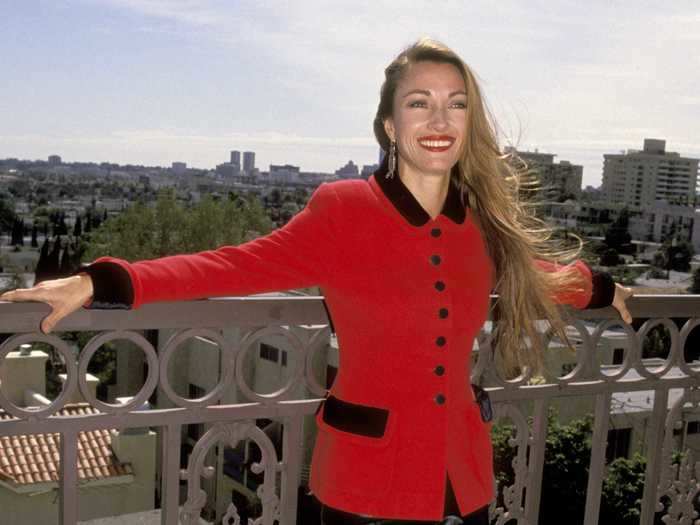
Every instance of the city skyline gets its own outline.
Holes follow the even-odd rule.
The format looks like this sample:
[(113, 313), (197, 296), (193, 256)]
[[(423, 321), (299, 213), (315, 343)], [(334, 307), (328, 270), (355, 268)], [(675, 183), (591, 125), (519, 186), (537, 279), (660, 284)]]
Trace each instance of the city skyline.
[(700, 157), (700, 140), (695, 133), (700, 100), (693, 87), (700, 84), (700, 71), (691, 51), (699, 42), (700, 5), (679, 1), (659, 11), (656, 5), (635, 2), (634, 11), (597, 2), (580, 5), (573, 3), (472, 2), (467, 6), (449, 2), (436, 9), (426, 2), (410, 6), (388, 2), (359, 5), (305, 2), (298, 5), (148, 0), (69, 0), (58, 2), (33, 1), (0, 6), (6, 49), (4, 64), (10, 80), (0, 87), (0, 158), (44, 159), (55, 153), (67, 161), (169, 166), (174, 160), (208, 170), (227, 160), (229, 150), (256, 151), (256, 165), (293, 164), (305, 171), (333, 172), (350, 160), (360, 165), (376, 163), (378, 147), (371, 130), (384, 68), (403, 47), (425, 34), (441, 40), (458, 52), (474, 70), (499, 127), (520, 149), (556, 154), (555, 158), (584, 166), (583, 185), (601, 186), (603, 154), (641, 148), (644, 137), (665, 139), (668, 149), (687, 157)]

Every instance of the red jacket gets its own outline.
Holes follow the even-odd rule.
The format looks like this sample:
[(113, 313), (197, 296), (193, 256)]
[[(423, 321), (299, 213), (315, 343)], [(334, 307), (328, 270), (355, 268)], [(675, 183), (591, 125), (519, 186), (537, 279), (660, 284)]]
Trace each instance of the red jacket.
[[(388, 181), (381, 170), (366, 180), (347, 180), (320, 184), (303, 210), (282, 228), (253, 241), (190, 255), (179, 255), (132, 263), (105, 256), (87, 269), (96, 279), (93, 307), (138, 307), (144, 303), (230, 295), (243, 295), (319, 285), (324, 293), (339, 340), (339, 372), (316, 417), (318, 432), (312, 457), (310, 487), (322, 503), (349, 512), (393, 519), (442, 520), (446, 478), (448, 472), (462, 516), (494, 500), (492, 453), (489, 424), (482, 421), (470, 384), (470, 356), (474, 339), (487, 318), (494, 270), (482, 235), (462, 203), (456, 186), (451, 184), (442, 213), (433, 221), (397, 176)], [(594, 273), (580, 260), (574, 263), (588, 282), (585, 291), (558, 295), (555, 300), (579, 308), (608, 306), (615, 288), (609, 275)], [(553, 264), (537, 261), (552, 271), (558, 270)]]

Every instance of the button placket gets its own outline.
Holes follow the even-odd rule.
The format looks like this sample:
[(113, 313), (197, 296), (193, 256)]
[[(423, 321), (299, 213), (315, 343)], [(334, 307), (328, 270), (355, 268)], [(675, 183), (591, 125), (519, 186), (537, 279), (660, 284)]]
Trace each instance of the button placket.
[[(433, 285), (435, 290), (445, 298), (443, 293), (446, 288), (445, 281), (438, 276)], [(431, 264), (439, 269), (442, 263), (442, 256), (438, 253), (434, 252), (430, 257)], [(441, 405), (445, 403), (446, 398), (443, 392), (437, 392), (433, 399), (436, 404)], [(445, 374), (445, 366), (442, 364), (438, 364), (434, 367), (433, 372), (436, 376), (440, 377)], [(441, 238), (442, 233), (441, 228), (437, 227), (432, 227), (429, 234), (435, 239)], [(447, 307), (443, 306), (438, 311), (438, 318), (443, 319), (448, 317), (449, 311)], [(443, 335), (438, 335), (434, 343), (439, 347), (443, 347), (446, 343), (446, 337)]]

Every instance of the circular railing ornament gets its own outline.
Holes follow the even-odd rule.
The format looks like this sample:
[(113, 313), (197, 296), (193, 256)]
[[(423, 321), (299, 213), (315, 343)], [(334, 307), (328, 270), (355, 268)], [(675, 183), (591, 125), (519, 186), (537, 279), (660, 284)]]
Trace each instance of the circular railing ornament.
[(0, 406), (8, 413), (20, 419), (32, 420), (45, 418), (58, 412), (72, 396), (73, 392), (76, 388), (77, 376), (75, 357), (67, 344), (56, 335), (39, 333), (25, 333), (12, 336), (5, 341), (0, 347), (0, 362), (1, 364), (9, 353), (24, 344), (34, 342), (43, 342), (53, 347), (62, 356), (66, 369), (66, 380), (58, 397), (45, 408), (33, 409), (19, 407), (10, 401), (4, 394), (0, 385)]

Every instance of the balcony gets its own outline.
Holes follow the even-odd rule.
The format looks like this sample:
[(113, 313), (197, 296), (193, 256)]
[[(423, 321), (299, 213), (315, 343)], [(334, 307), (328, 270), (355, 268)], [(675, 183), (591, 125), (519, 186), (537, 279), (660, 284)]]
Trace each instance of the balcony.
[[(245, 442), (258, 446), (262, 457), (245, 463), (260, 481), (255, 493), (262, 503), (258, 516), (262, 525), (294, 525), (297, 521), (300, 487), (307, 474), (315, 411), (325, 393), (325, 357), (331, 338), (321, 297), (250, 297), (146, 305), (137, 311), (82, 310), (65, 319), (50, 336), (37, 332), (40, 321), (49, 311), (42, 303), (0, 303), (0, 333), (13, 334), (0, 348), (0, 372), (6, 379), (0, 389), (0, 445), (14, 439), (18, 450), (47, 448), (55, 448), (55, 467), (22, 465), (0, 456), (0, 491), (20, 495), (33, 491), (37, 503), (43, 490), (54, 506), (55, 522), (67, 525), (89, 518), (84, 509), (116, 487), (137, 483), (136, 461), (152, 460), (156, 475), (139, 492), (147, 504), (158, 509), (156, 523), (202, 523), (202, 509), (208, 504), (213, 510), (207, 518), (231, 524), (239, 511), (221, 486), (225, 457), (234, 457)], [(640, 524), (650, 525), (663, 516), (666, 523), (691, 523), (694, 503), (700, 491), (700, 465), (693, 456), (694, 443), (684, 433), (680, 443), (676, 426), (694, 414), (700, 419), (700, 359), (686, 347), (686, 340), (699, 331), (700, 296), (635, 296), (627, 303), (634, 318), (649, 318), (636, 332), (630, 327), (620, 327), (615, 309), (571, 311), (571, 334), (578, 347), (573, 363), (559, 361), (556, 343), (548, 354), (550, 377), (534, 379), (526, 376), (507, 381), (495, 373), (489, 326), (485, 326), (476, 341), (471, 382), (480, 381), (490, 393), (497, 423), (506, 422), (515, 428), (513, 486), (497, 487), (499, 498), (489, 509), (495, 523), (537, 524), (543, 479), (548, 406), (570, 407), (588, 399), (594, 420), (584, 516), (577, 516), (577, 523), (598, 524), (609, 432), (621, 399), (636, 397), (646, 402), (644, 452), (647, 458)], [(144, 381), (133, 394), (116, 402), (100, 400), (88, 370), (91, 359), (108, 342), (128, 343), (140, 350)], [(7, 371), (18, 350), (29, 343), (51, 345), (48, 360), (64, 370), (62, 389), (53, 401), (31, 387), (12, 393)], [(219, 371), (208, 392), (189, 388), (189, 398), (172, 378), (176, 354), (189, 345), (201, 356), (213, 355)], [(287, 368), (273, 392), (260, 392), (249, 362), (259, 344), (271, 342), (284, 349)], [(642, 359), (642, 341), (658, 323), (669, 329), (671, 345), (667, 356), (654, 360)], [(81, 349), (69, 346), (61, 335), (70, 332), (97, 332)], [(90, 458), (89, 441), (111, 440), (111, 445), (100, 448), (105, 456)], [(679, 465), (672, 462), (673, 450), (687, 451)], [(276, 444), (269, 428), (276, 425), (284, 431)], [(188, 440), (192, 443), (187, 455), (181, 451)], [(685, 319), (680, 329), (670, 319)], [(271, 422), (262, 429), (255, 420)]]

